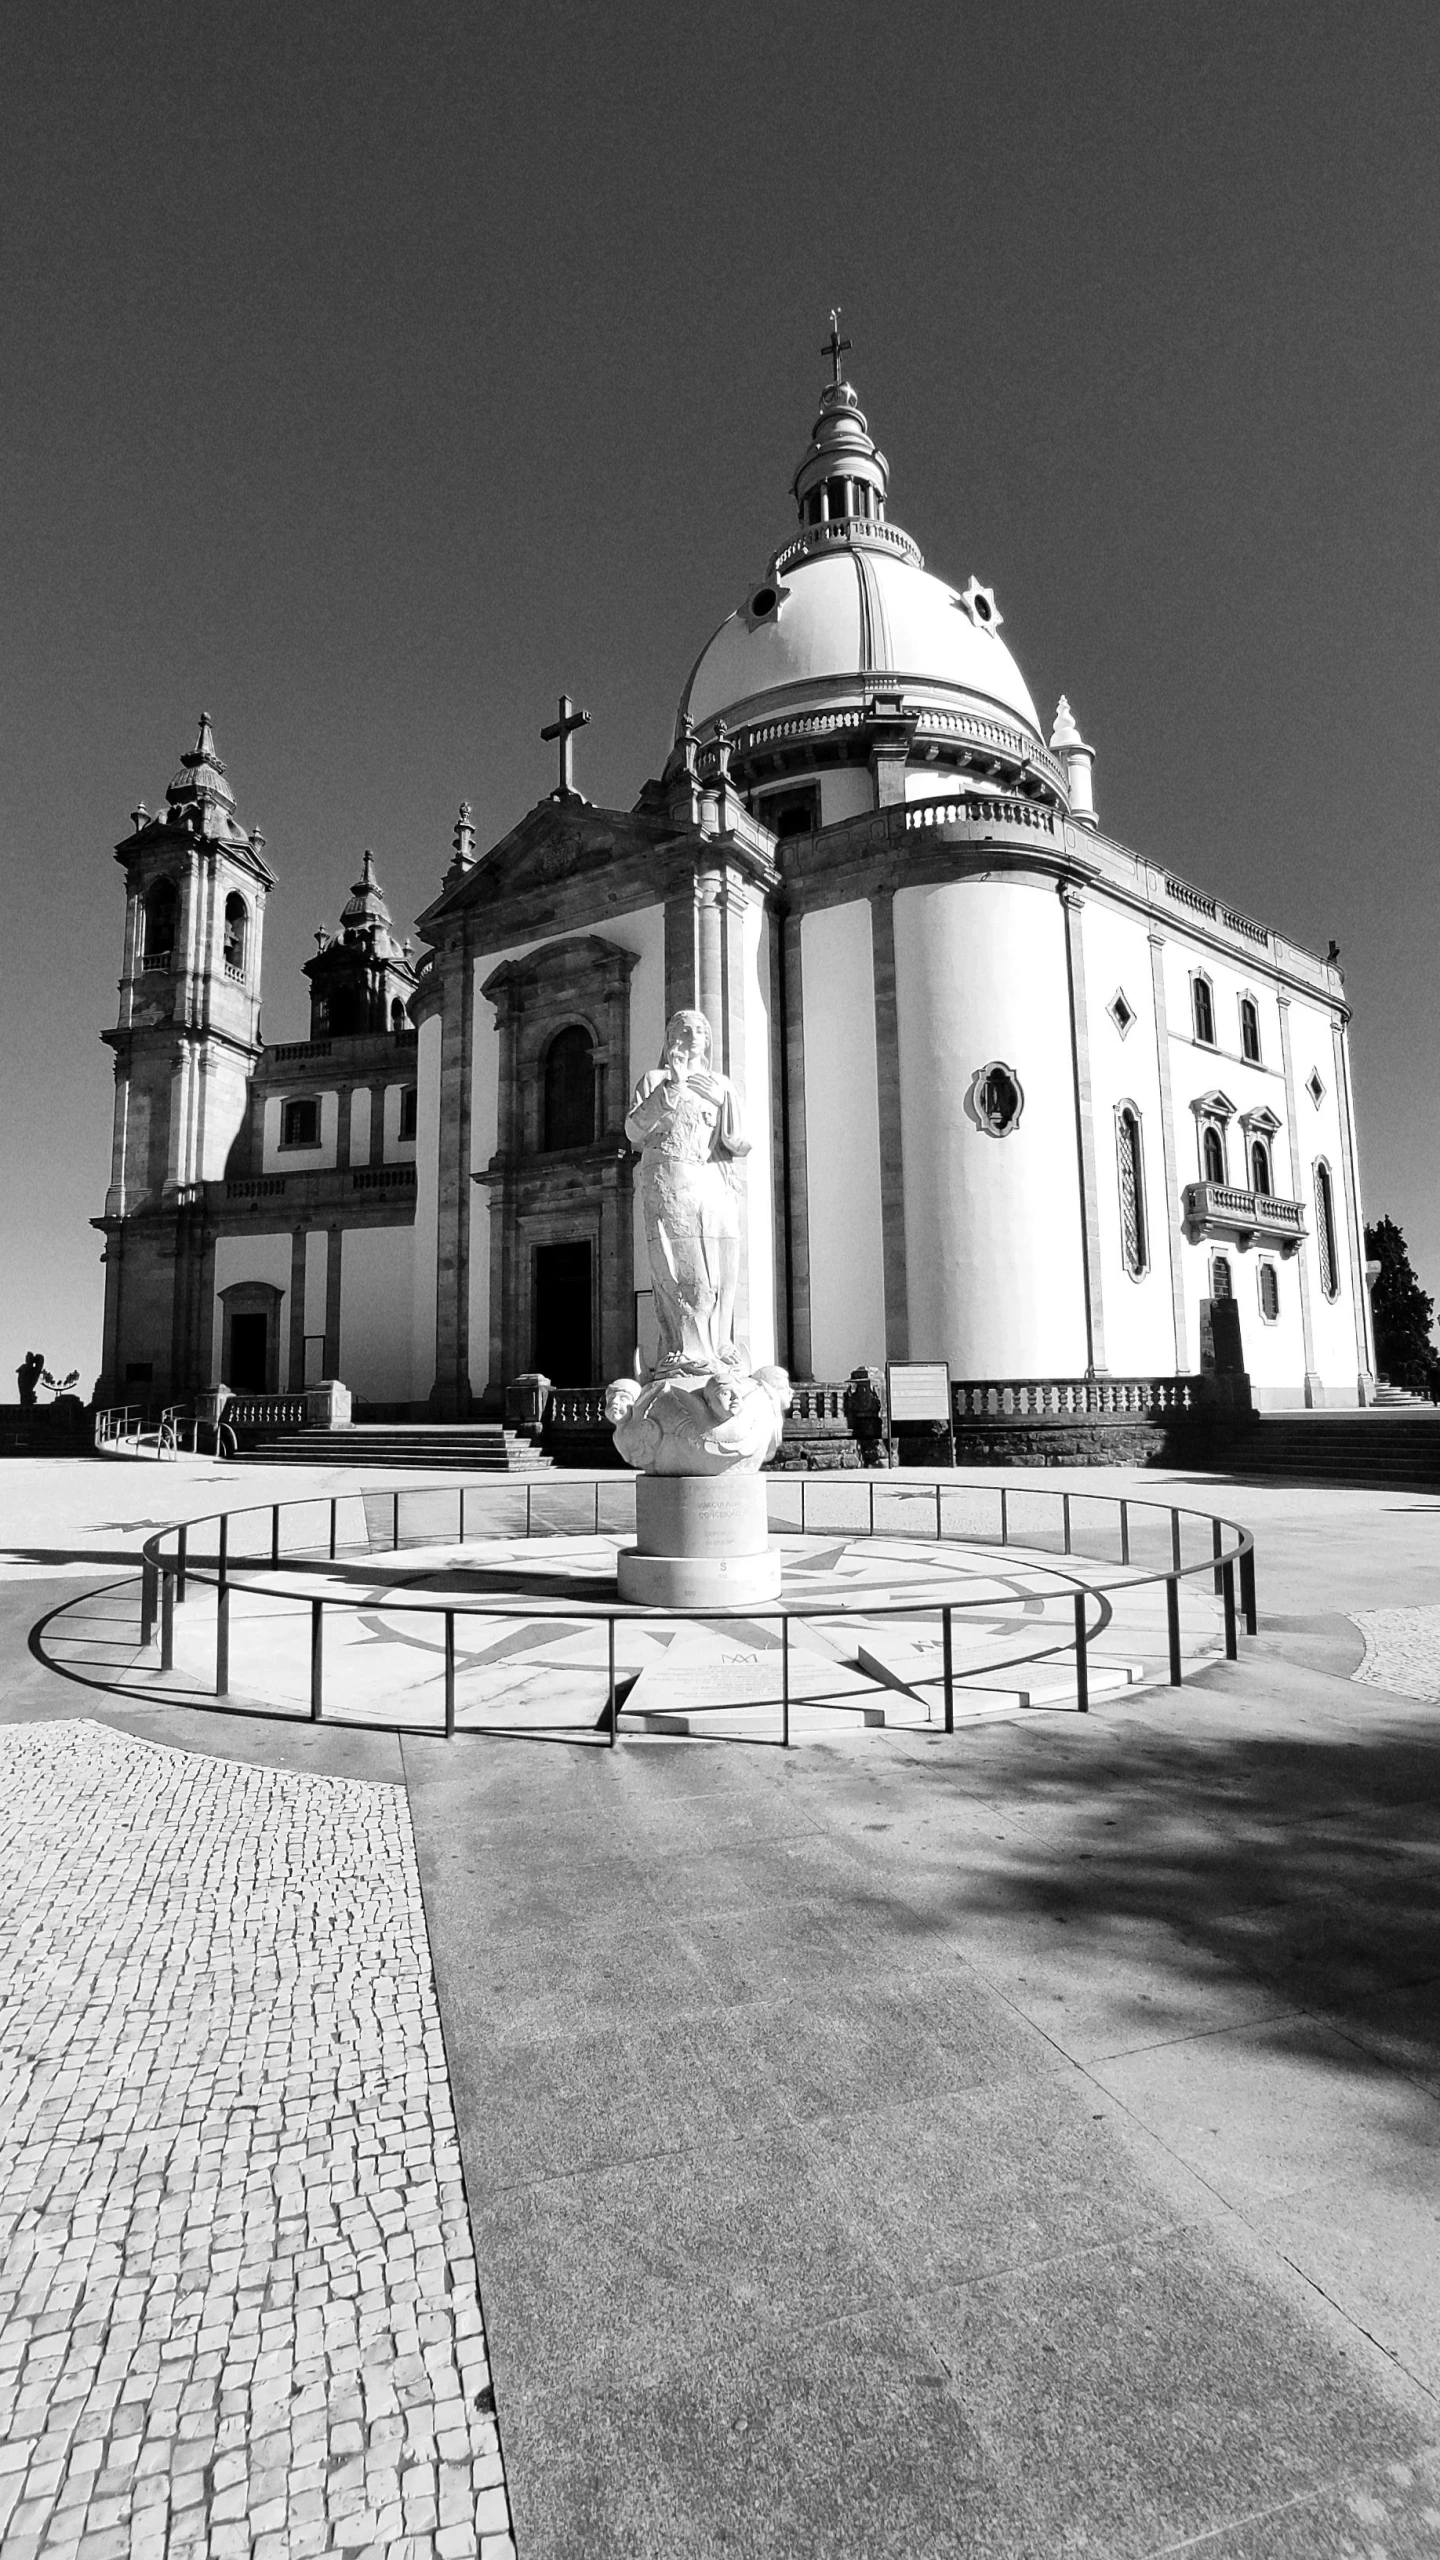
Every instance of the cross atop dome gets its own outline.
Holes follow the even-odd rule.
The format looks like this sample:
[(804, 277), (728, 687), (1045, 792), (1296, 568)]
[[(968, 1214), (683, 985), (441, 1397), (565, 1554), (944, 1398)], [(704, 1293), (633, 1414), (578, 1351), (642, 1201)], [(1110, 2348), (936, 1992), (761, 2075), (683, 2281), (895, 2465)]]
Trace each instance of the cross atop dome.
[(841, 309), (837, 306), (831, 309), (829, 338), (822, 347), (821, 353), (830, 357), (833, 369), (832, 378), (832, 387), (839, 387), (843, 382), (842, 358), (845, 353), (853, 351), (853, 342), (840, 334)]

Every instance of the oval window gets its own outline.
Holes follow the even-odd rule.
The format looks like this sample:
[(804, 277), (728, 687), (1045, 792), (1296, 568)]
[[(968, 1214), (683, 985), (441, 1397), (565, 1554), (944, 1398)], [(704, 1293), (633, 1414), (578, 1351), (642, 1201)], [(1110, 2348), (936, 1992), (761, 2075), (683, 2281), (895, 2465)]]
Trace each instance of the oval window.
[(756, 590), (751, 600), (750, 611), (753, 619), (758, 620), (768, 618), (776, 611), (778, 600), (777, 591), (773, 586), (765, 585)]
[(972, 1107), (977, 1124), (991, 1135), (1001, 1137), (1013, 1130), (1018, 1123), (1023, 1107), (1023, 1095), (1016, 1075), (1005, 1063), (994, 1061), (977, 1071), (972, 1086)]

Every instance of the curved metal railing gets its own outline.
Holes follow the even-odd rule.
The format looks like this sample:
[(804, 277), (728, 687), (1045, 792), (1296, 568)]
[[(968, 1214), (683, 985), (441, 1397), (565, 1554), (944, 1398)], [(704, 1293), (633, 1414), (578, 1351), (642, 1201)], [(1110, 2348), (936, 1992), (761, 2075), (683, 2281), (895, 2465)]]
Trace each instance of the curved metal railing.
[[(770, 1478), (773, 1530), (797, 1532), (772, 1512), (799, 1507), (798, 1535), (921, 1537), (931, 1544), (1022, 1549), (1032, 1562), (1047, 1554), (1035, 1535), (1014, 1536), (1017, 1503), (1057, 1505), (1060, 1563), (1048, 1568), (1073, 1591), (1073, 1631), (991, 1665), (967, 1665), (965, 1678), (1074, 1650), (1077, 1709), (1089, 1712), (1089, 1647), (1113, 1616), (1110, 1596), (1164, 1584), (1169, 1686), (1181, 1686), (1180, 1583), (1208, 1575), (1223, 1604), (1225, 1657), (1236, 1660), (1240, 1619), (1248, 1635), (1256, 1633), (1254, 1541), (1250, 1530), (1216, 1515), (1138, 1498), (1001, 1482), (903, 1487), (869, 1480), (866, 1524), (861, 1531), (829, 1519), (810, 1529), (811, 1493), (837, 1494), (833, 1479)], [(494, 1478), (438, 1485), (430, 1482), (279, 1501), (204, 1516), (154, 1532), (142, 1548), (141, 1643), (154, 1642), (158, 1622), (161, 1670), (173, 1669), (175, 1612), (193, 1580), (216, 1590), (215, 1699), (230, 1696), (230, 1604), (235, 1590), (274, 1593), (276, 1572), (328, 1566), (353, 1555), (395, 1555), (404, 1549), (405, 1506), (424, 1504), (425, 1524), (407, 1543), (429, 1548), (484, 1533), (474, 1507), (490, 1506), (490, 1534), (513, 1540), (515, 1519), (495, 1523), (494, 1506), (524, 1498), (525, 1537), (585, 1534), (534, 1523), (537, 1498), (548, 1509), (584, 1485), (499, 1485)], [(651, 1609), (613, 1599), (589, 1602), (524, 1594), (525, 1615), (608, 1625), (608, 1698), (603, 1730), (612, 1747), (618, 1732), (616, 1627), (639, 1620), (709, 1624), (728, 1615), (781, 1627), (782, 1743), (788, 1746), (790, 1723), (790, 1623), (835, 1621), (856, 1612), (787, 1600), (735, 1609)], [(368, 1730), (435, 1731), (433, 1725), (325, 1714), (325, 1612), (376, 1607), (373, 1590), (308, 1594), (310, 1618), (310, 1721), (364, 1722)], [(384, 1613), (435, 1616), (444, 1621), (444, 1733), (456, 1732), (456, 1620), (515, 1617), (517, 1603), (387, 1596)], [(945, 1732), (954, 1732), (953, 1620), (974, 1609), (995, 1610), (994, 1593), (934, 1601), (862, 1602), (865, 1617), (935, 1618), (939, 1625)], [(1120, 1571), (1106, 1582), (1065, 1569), (1071, 1556), (1091, 1568), (1106, 1561), (1073, 1545), (1076, 1507), (1113, 1514)], [(946, 1532), (945, 1505), (995, 1502), (995, 1535)], [(927, 1526), (876, 1526), (876, 1494), (897, 1504), (925, 1506)], [(328, 1513), (326, 1533), (313, 1543), (291, 1543), (286, 1515)], [(1159, 1567), (1136, 1568), (1137, 1519), (1170, 1551)], [(602, 1534), (602, 1497), (631, 1489), (612, 1475), (593, 1479), (593, 1535)], [(341, 1541), (341, 1511), (360, 1506), (364, 1538)], [(378, 1546), (369, 1524), (374, 1507), (388, 1508), (389, 1545)], [(453, 1541), (436, 1532), (435, 1514), (455, 1504)], [(262, 1523), (257, 1546), (236, 1535), (236, 1523)], [(196, 1534), (215, 1529), (212, 1551), (196, 1551)]]

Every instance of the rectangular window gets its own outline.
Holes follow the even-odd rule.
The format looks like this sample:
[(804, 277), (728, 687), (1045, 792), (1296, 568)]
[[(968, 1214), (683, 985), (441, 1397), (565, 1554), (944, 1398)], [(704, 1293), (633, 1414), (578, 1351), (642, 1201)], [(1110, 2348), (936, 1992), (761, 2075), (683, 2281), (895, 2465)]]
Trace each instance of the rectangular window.
[(1253, 999), (1243, 996), (1239, 1002), (1242, 1056), (1250, 1063), (1260, 1063), (1261, 1053), (1258, 1007)]
[(1209, 1046), (1215, 1045), (1213, 994), (1210, 982), (1202, 976), (1196, 976), (1192, 981), (1192, 1002), (1194, 1037), (1197, 1042)]
[(287, 1100), (282, 1104), (280, 1144), (284, 1147), (313, 1148), (320, 1143), (320, 1106), (317, 1098), (306, 1097)]
[(401, 1141), (414, 1141), (417, 1134), (418, 1089), (411, 1086), (402, 1089), (400, 1098), (398, 1128), (398, 1136)]

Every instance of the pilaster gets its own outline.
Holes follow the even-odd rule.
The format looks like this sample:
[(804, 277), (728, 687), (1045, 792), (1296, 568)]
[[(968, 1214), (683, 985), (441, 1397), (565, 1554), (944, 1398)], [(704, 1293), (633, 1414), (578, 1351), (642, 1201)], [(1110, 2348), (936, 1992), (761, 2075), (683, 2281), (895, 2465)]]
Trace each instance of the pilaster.
[(1082, 923), (1084, 900), (1078, 891), (1067, 887), (1060, 891), (1064, 913), (1076, 1119), (1078, 1177), (1080, 1193), (1082, 1260), (1086, 1302), (1088, 1374), (1098, 1376), (1107, 1375), (1096, 1160), (1094, 1139), (1092, 1082)]
[(1354, 1136), (1353, 1103), (1346, 1032), (1338, 1016), (1332, 1016), (1332, 1041), (1345, 1192), (1351, 1283), (1354, 1300), (1357, 1347), (1362, 1365), (1358, 1384), (1363, 1397), (1376, 1374), (1372, 1311), (1364, 1277), (1364, 1233)]
[(1159, 1087), (1163, 1169), (1167, 1222), (1176, 1375), (1191, 1374), (1185, 1301), (1183, 1264), (1184, 1226), (1176, 1140), (1167, 1013), (1163, 967), (1164, 936), (1156, 931), (1148, 934)]
[[(908, 1277), (905, 1225), (905, 1185), (892, 887), (886, 885), (870, 893), (880, 1155), (883, 1277), (887, 1360), (902, 1361), (909, 1357)], [(844, 1252), (843, 1237), (819, 1238), (820, 1251)]]
[[(1290, 998), (1281, 992), (1277, 995), (1292, 1197), (1302, 1200), (1305, 1196), (1303, 1171), (1299, 1154), (1299, 1138), (1290, 1028)], [(1305, 1404), (1313, 1408), (1324, 1403), (1323, 1385), (1315, 1366), (1310, 1264), (1311, 1241), (1306, 1240), (1295, 1255), (1301, 1314)]]
[(813, 1375), (810, 1282), (810, 1252), (805, 1072), (804, 1001), (801, 917), (788, 911), (777, 918), (773, 947), (775, 958), (776, 1091), (780, 1099), (780, 1142), (777, 1152), (778, 1187), (777, 1230), (782, 1242), (780, 1283), (790, 1374), (806, 1379)]

